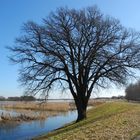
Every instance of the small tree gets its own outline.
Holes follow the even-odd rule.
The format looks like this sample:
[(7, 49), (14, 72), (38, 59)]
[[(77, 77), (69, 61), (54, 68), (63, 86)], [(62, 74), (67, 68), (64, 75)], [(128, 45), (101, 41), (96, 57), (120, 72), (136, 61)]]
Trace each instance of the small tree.
[(16, 46), (10, 48), (14, 55), (11, 56), (11, 60), (16, 63), (21, 63), (20, 76), (20, 80), (22, 84), (26, 86), (26, 91), (31, 94), (42, 93), (40, 92), (44, 93), (48, 96), (52, 88), (56, 85), (60, 84), (60, 86), (65, 88), (68, 87), (75, 101), (76, 106), (78, 111), (78, 116), (77, 121), (81, 120), (86, 118), (86, 112), (88, 101), (90, 97), (95, 86), (99, 86), (104, 87), (109, 81), (121, 84), (125, 84), (128, 76), (131, 76), (131, 68), (139, 68), (140, 58), (139, 34), (131, 30), (128, 30), (121, 25), (119, 21), (113, 18), (104, 16), (96, 7), (90, 7), (80, 10), (71, 9), (65, 8), (59, 8), (56, 12), (52, 12), (47, 18), (43, 19), (43, 24), (39, 25), (33, 22), (28, 22), (24, 25), (23, 29), (25, 34), (22, 36), (16, 39)]

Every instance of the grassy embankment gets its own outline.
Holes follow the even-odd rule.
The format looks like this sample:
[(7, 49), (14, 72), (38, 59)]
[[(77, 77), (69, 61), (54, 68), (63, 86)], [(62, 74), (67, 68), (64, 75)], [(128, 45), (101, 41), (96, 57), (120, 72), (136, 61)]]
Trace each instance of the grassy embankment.
[(99, 105), (95, 108), (88, 111), (88, 115), (87, 119), (78, 123), (73, 123), (57, 130), (46, 135), (41, 136), (37, 138), (34, 139), (37, 140), (129, 140), (133, 139), (138, 135), (140, 135), (140, 104), (136, 103), (118, 102), (110, 102)]

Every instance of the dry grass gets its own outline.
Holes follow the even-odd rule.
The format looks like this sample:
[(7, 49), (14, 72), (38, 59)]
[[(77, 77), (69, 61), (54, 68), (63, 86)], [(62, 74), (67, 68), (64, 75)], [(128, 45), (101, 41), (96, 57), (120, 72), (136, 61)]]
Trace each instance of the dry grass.
[[(27, 102), (21, 101), (18, 101), (14, 102), (8, 102), (0, 106), (1, 108), (12, 109), (17, 109), (32, 110), (37, 110), (52, 111), (61, 111), (59, 112), (64, 111), (72, 110), (76, 109), (75, 104), (74, 102)], [(88, 104), (90, 106), (96, 106), (101, 104), (105, 102), (105, 101), (94, 100), (90, 100)]]
[(39, 117), (41, 116), (31, 115), (30, 116), (23, 114), (18, 115), (20, 116), (12, 116), (9, 114), (5, 114), (0, 117), (1, 122), (5, 122), (6, 123), (10, 121), (10, 122), (13, 121), (19, 122), (24, 121), (29, 121), (41, 119), (46, 119), (44, 118)]
[(107, 103), (100, 105), (93, 109), (89, 110), (88, 115), (88, 119), (85, 120), (78, 123), (75, 123), (67, 126), (51, 133), (45, 136), (45, 135), (37, 139), (40, 140), (130, 140), (134, 139), (137, 135), (140, 135), (140, 104), (129, 103), (123, 102), (109, 102), (111, 103)]
[[(40, 120), (45, 119), (50, 116), (55, 116), (61, 113), (62, 112), (56, 111), (44, 111), (40, 110), (42, 111), (37, 110), (39, 111), (32, 110), (18, 109), (10, 110), (12, 109), (8, 109), (6, 110), (7, 112), (4, 111), (0, 114), (0, 122), (6, 122), (4, 123), (12, 121), (17, 122), (25, 121)], [(16, 114), (13, 114), (14, 111)], [(8, 112), (9, 110), (9, 113), (6, 113)]]
[(68, 102), (47, 102), (43, 103), (33, 102), (13, 102), (9, 103), (9, 101), (7, 104), (1, 105), (1, 108), (17, 109), (21, 109), (32, 110), (38, 110), (53, 111), (67, 111), (71, 108), (70, 107)]
[(18, 115), (14, 116), (9, 113), (4, 113), (0, 114), (0, 122), (5, 121), (3, 122), (14, 121), (29, 121), (34, 120), (45, 119), (50, 116), (54, 116), (59, 114), (61, 112), (65, 112), (69, 110), (70, 108), (69, 103), (65, 102), (47, 102), (43, 103), (35, 102), (8, 102), (0, 106), (5, 110), (5, 109), (10, 111), (13, 110), (13, 111), (18, 113)]

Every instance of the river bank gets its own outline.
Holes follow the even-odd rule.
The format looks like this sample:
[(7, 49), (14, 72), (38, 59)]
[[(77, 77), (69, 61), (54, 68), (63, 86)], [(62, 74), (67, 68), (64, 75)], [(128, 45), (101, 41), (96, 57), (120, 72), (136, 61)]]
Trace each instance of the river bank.
[(69, 102), (24, 102), (26, 101), (21, 102), (15, 101), (16, 102), (11, 101), (13, 102), (0, 102), (0, 122), (7, 123), (5, 122), (14, 121), (19, 122), (24, 121), (28, 121), (37, 120), (46, 119), (47, 117), (59, 115), (62, 112), (68, 112), (70, 110), (74, 110), (74, 106)]
[[(58, 115), (62, 112), (67, 112), (72, 110), (76, 110), (75, 103), (73, 101), (65, 102), (24, 102), (26, 101), (21, 102), (15, 101), (17, 102), (0, 102), (0, 122), (15, 121), (21, 122), (22, 121), (30, 121), (34, 120), (45, 119), (50, 116), (54, 116)], [(103, 101), (96, 101), (90, 100), (88, 106), (96, 106), (103, 103)]]
[[(30, 139), (34, 137), (42, 134), (47, 132), (47, 133), (54, 130), (59, 128), (66, 124), (76, 120), (77, 114), (77, 110), (76, 112), (74, 102), (70, 102), (66, 103), (62, 102), (63, 103), (54, 102), (49, 103), (45, 103), (47, 107), (48, 104), (50, 108), (53, 104), (53, 110), (57, 110), (58, 109), (58, 105), (64, 107), (64, 108), (66, 107), (61, 105), (69, 104), (69, 108), (63, 110), (66, 110), (64, 111), (50, 111), (39, 109), (41, 110), (33, 108), (33, 106), (29, 109), (28, 107), (30, 107), (29, 105), (33, 105), (36, 104), (30, 102), (26, 103), (20, 102), (22, 103), (18, 103), (19, 107), (21, 105), (27, 104), (28, 106), (23, 107), (23, 106), (16, 108), (17, 107), (17, 102), (11, 103), (2, 102), (4, 103), (0, 103), (2, 108), (0, 110), (0, 115), (4, 117), (5, 114), (5, 119), (0, 122), (0, 139), (9, 140), (25, 140)], [(94, 102), (94, 103), (90, 101), (89, 106), (94, 106), (102, 104), (101, 102)], [(35, 118), (34, 115), (41, 115), (42, 113), (43, 119), (39, 118), (41, 117)], [(7, 108), (2, 105), (4, 104), (9, 105)], [(38, 104), (38, 102), (36, 103), (37, 104)], [(22, 109), (25, 108), (27, 109)]]
[(139, 138), (140, 132), (140, 104), (138, 103), (131, 103), (125, 102), (121, 101), (123, 102), (107, 102), (89, 110), (87, 119), (78, 123), (73, 123), (57, 130), (33, 139), (34, 140), (46, 140), (44, 139), (51, 140), (101, 140), (123, 140), (131, 140)]
[(69, 111), (67, 112), (62, 112), (58, 114), (55, 116), (50, 116), (44, 119), (40, 120), (27, 121), (17, 122), (7, 121), (9, 122), (0, 124), (0, 139), (3, 140), (31, 140), (32, 138), (45, 133), (47, 132), (47, 133), (54, 130), (55, 129), (57, 129), (68, 123), (69, 123), (75, 120), (77, 115), (77, 112), (75, 111)]

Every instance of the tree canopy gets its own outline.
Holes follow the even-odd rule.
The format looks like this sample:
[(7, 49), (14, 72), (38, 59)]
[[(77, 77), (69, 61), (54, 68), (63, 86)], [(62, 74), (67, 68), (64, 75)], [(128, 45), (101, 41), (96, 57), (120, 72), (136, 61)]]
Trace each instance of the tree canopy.
[(24, 34), (17, 38), (15, 46), (10, 48), (13, 54), (10, 59), (14, 62), (21, 64), (20, 75), (20, 80), (22, 84), (26, 86), (26, 91), (31, 94), (41, 93), (41, 92), (46, 94), (44, 95), (48, 95), (51, 89), (56, 85), (65, 89), (68, 87), (75, 101), (77, 107), (78, 113), (78, 121), (86, 117), (86, 110), (88, 101), (90, 97), (95, 86), (105, 87), (105, 85), (109, 82), (124, 84), (127, 82), (129, 76), (133, 76), (132, 71), (133, 68), (140, 69), (140, 33), (130, 29), (127, 29), (120, 24), (119, 20), (108, 16), (103, 15), (98, 8), (94, 6), (79, 10), (64, 8), (60, 8), (53, 12), (46, 18), (43, 19), (43, 23), (40, 25), (32, 21), (26, 23), (23, 28)]

